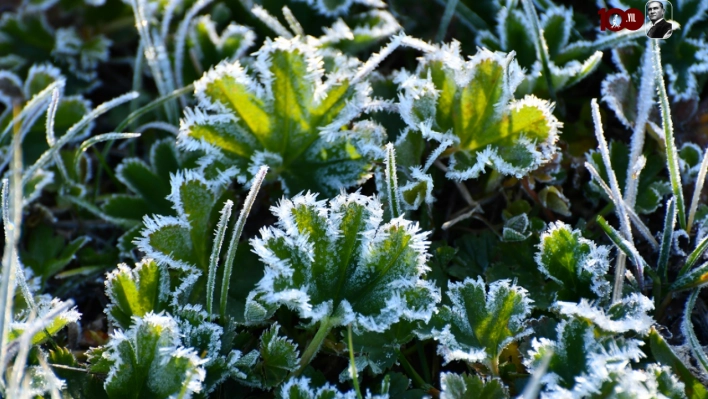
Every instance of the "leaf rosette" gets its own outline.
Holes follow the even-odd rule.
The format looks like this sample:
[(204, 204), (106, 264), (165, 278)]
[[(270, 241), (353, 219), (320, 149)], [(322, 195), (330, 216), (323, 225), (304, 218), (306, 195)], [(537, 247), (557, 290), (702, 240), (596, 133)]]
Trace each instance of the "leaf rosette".
[(267, 303), (287, 306), (297, 311), (302, 318), (310, 319), (311, 323), (323, 322), (332, 327), (352, 323), (356, 331), (370, 331), (383, 332), (399, 320), (429, 320), (439, 299), (439, 290), (422, 276), (427, 272), (427, 233), (421, 232), (417, 224), (398, 217), (382, 225), (382, 207), (377, 198), (355, 194), (341, 194), (328, 202), (316, 200), (316, 195), (308, 193), (284, 200), (271, 210), (279, 219), (276, 225), (261, 229), (261, 237), (252, 239), (251, 243), (255, 251), (266, 265), (265, 275), (257, 287), (260, 299)]
[(253, 66), (258, 78), (248, 73), (238, 61), (220, 63), (195, 83), (195, 94), (199, 101), (198, 107), (185, 109), (185, 115), (180, 125), (179, 145), (186, 150), (202, 149), (236, 165), (251, 178), (261, 165), (269, 165), (272, 176), (276, 176), (287, 193), (310, 189), (332, 196), (342, 188), (350, 187), (369, 178), (373, 164), (369, 154), (381, 145), (382, 137), (362, 134), (344, 129), (367, 106), (369, 87), (365, 81), (353, 85), (353, 69), (358, 62), (345, 56), (328, 53), (328, 74), (323, 69), (323, 52), (311, 41), (278, 38), (272, 42), (269, 38), (256, 54)]
[(396, 79), (399, 85), (399, 108), (402, 118), (411, 129), (420, 130), (424, 138), (442, 143), (452, 142), (442, 155), (450, 157), (450, 165), (446, 176), (451, 179), (462, 181), (478, 177), (488, 166), (503, 174), (521, 177), (551, 159), (557, 150), (555, 143), (562, 124), (552, 114), (553, 104), (529, 94), (520, 100), (514, 100), (514, 92), (525, 76), (514, 58), (514, 53), (505, 54), (481, 49), (466, 62), (460, 54), (459, 43), (454, 42), (426, 55), (419, 65), (416, 74), (400, 73)]

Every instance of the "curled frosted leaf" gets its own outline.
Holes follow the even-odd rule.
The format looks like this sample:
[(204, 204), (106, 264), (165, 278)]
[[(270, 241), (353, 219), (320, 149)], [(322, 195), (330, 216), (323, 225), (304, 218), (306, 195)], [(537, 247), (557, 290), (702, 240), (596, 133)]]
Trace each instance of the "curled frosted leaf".
[(332, 195), (336, 194), (341, 188), (350, 187), (368, 178), (373, 162), (365, 155), (371, 145), (381, 145), (379, 136), (363, 136), (344, 128), (358, 116), (368, 100), (368, 87), (366, 83), (350, 84), (353, 66), (347, 57), (334, 57), (335, 66), (328, 74), (323, 71), (323, 53), (311, 43), (297, 39), (288, 40), (279, 38), (274, 41), (267, 40), (259, 51), (253, 67), (259, 79), (247, 73), (238, 61), (220, 63), (195, 83), (195, 94), (200, 103), (193, 109), (187, 108), (180, 124), (179, 146), (188, 150), (203, 149), (249, 172), (249, 179), (261, 165), (269, 165), (272, 175), (278, 178), (287, 192), (293, 193), (309, 189)]
[(455, 143), (442, 154), (450, 157), (450, 167), (447, 173), (448, 178), (460, 181), (478, 177), (489, 166), (503, 174), (520, 177), (551, 159), (556, 150), (555, 144), (561, 124), (552, 114), (552, 104), (530, 95), (520, 100), (514, 100), (514, 92), (524, 76), (512, 53), (508, 54), (494, 53), (482, 48), (466, 62), (460, 55), (459, 43), (454, 42), (424, 56), (415, 75), (400, 74), (398, 78), (400, 93), (399, 107), (402, 117), (411, 129), (420, 130), (425, 138), (441, 142), (449, 140)]
[(452, 302), (452, 306), (444, 305), (432, 319), (430, 333), (421, 335), (431, 337), (439, 341), (438, 351), (444, 358), (446, 363), (456, 360), (460, 360), (470, 363), (481, 363), (489, 366), (494, 374), (498, 374), (498, 358), (504, 348), (514, 341), (531, 333), (526, 327), (526, 320), (532, 309), (531, 300), (524, 288), (511, 284), (509, 280), (499, 280), (490, 284), (488, 290), (483, 280), (479, 277), (475, 280), (468, 278), (461, 282), (449, 282), (447, 294)]
[(353, 323), (357, 331), (383, 331), (399, 320), (428, 320), (439, 300), (439, 291), (422, 277), (426, 271), (427, 249), (426, 233), (420, 232), (418, 225), (399, 217), (382, 225), (382, 207), (378, 199), (357, 194), (341, 194), (329, 201), (316, 201), (316, 195), (307, 193), (289, 200), (283, 199), (272, 211), (279, 219), (276, 225), (261, 230), (261, 237), (251, 241), (254, 250), (266, 265), (265, 277), (257, 284), (261, 299), (268, 303), (286, 305), (314, 323), (328, 317), (333, 326)]
[(653, 318), (646, 313), (654, 309), (654, 304), (650, 299), (638, 293), (634, 293), (609, 306), (607, 310), (594, 306), (586, 299), (582, 298), (579, 303), (563, 302), (556, 302), (555, 306), (561, 314), (587, 320), (591, 322), (603, 331), (615, 333), (622, 333), (633, 331), (643, 335), (647, 334), (654, 323)]
[(202, 390), (202, 382), (206, 376), (202, 364), (206, 361), (200, 358), (194, 350), (182, 347), (180, 343), (180, 331), (175, 320), (168, 315), (148, 313), (143, 318), (135, 318), (132, 327), (126, 331), (116, 331), (101, 356), (110, 366), (104, 386), (109, 398), (146, 397), (166, 399), (181, 394), (185, 399)]
[(583, 238), (579, 230), (571, 230), (571, 227), (561, 222), (556, 222), (551, 224), (546, 232), (542, 234), (539, 249), (536, 255), (536, 262), (540, 271), (559, 285), (556, 296), (558, 300), (576, 301), (582, 298), (595, 298), (601, 300), (605, 299), (610, 292), (610, 285), (605, 277), (609, 268), (609, 247), (596, 245), (593, 241)]
[(165, 267), (160, 265), (152, 259), (144, 259), (132, 269), (126, 264), (119, 264), (117, 268), (105, 277), (106, 294), (111, 300), (105, 311), (111, 321), (117, 326), (123, 329), (129, 329), (134, 317), (141, 317), (148, 313), (158, 313), (166, 309), (169, 298), (169, 276)]

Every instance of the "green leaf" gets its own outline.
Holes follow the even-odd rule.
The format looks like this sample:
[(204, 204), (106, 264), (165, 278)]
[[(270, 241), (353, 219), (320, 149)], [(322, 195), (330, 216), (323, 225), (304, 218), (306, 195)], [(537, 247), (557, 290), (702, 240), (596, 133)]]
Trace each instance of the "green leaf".
[(75, 355), (67, 348), (59, 347), (53, 350), (49, 350), (47, 359), (50, 365), (58, 365), (71, 367), (72, 369), (57, 367), (53, 367), (53, 371), (57, 377), (65, 381), (66, 387), (64, 391), (69, 397), (78, 399), (83, 398), (95, 398), (100, 399), (107, 398), (106, 392), (103, 388), (103, 381), (99, 376), (89, 373), (88, 370), (81, 372), (81, 367), (77, 361)]
[(383, 138), (376, 136), (374, 141), (361, 137), (356, 131), (342, 130), (358, 115), (366, 100), (363, 84), (351, 85), (352, 72), (343, 65), (326, 75), (320, 66), (320, 50), (298, 39), (288, 40), (280, 38), (272, 42), (268, 39), (260, 50), (254, 68), (261, 78), (259, 82), (247, 73), (238, 61), (231, 63), (222, 62), (195, 83), (195, 94), (199, 101), (198, 108), (186, 109), (179, 138), (180, 144), (185, 149), (204, 149), (219, 153), (249, 175), (245, 178), (250, 180), (261, 165), (269, 165), (272, 175), (279, 179), (287, 193), (296, 193), (303, 190), (313, 190), (331, 196), (368, 178), (372, 163), (366, 155), (372, 147), (379, 147)]
[(461, 360), (470, 363), (481, 363), (490, 368), (493, 374), (498, 375), (499, 356), (505, 347), (524, 336), (530, 334), (531, 330), (526, 328), (526, 318), (530, 315), (532, 308), (531, 302), (525, 289), (519, 286), (511, 284), (509, 280), (502, 280), (491, 283), (488, 290), (480, 276), (476, 281), (470, 278), (458, 283), (449, 281), (447, 295), (453, 304), (443, 306), (430, 323), (430, 331), (423, 331), (424, 338), (429, 336), (440, 342), (438, 353), (444, 357), (446, 363), (456, 360)]
[(499, 379), (491, 379), (486, 381), (475, 375), (457, 374), (445, 372), (441, 374), (441, 385), (442, 391), (440, 397), (442, 399), (502, 399), (510, 397), (505, 385)]
[(332, 46), (350, 54), (360, 53), (370, 48), (378, 42), (393, 35), (401, 29), (401, 27), (392, 14), (386, 10), (378, 9), (373, 9), (366, 12), (348, 15), (343, 20), (339, 20), (330, 28), (325, 28), (325, 35), (319, 38), (322, 43), (326, 46)]
[(557, 299), (565, 301), (577, 301), (583, 298), (594, 298), (605, 301), (610, 292), (610, 285), (605, 276), (609, 269), (609, 248), (596, 245), (593, 241), (583, 238), (580, 230), (571, 230), (570, 226), (560, 222), (551, 223), (549, 228), (541, 237), (541, 242), (536, 257), (538, 268), (549, 278), (558, 284)]
[(110, 365), (110, 370), (104, 386), (109, 398), (168, 398), (181, 393), (199, 392), (205, 376), (204, 370), (201, 366), (204, 361), (197, 356), (193, 349), (187, 349), (180, 346), (180, 332), (174, 319), (170, 316), (148, 313), (144, 317), (135, 319), (135, 324), (128, 330), (113, 337), (102, 356)]
[[(411, 341), (414, 337), (414, 331), (417, 327), (417, 323), (404, 320), (393, 324), (385, 331), (381, 333), (375, 332), (363, 332), (359, 334), (353, 334), (353, 346), (356, 351), (356, 358), (357, 372), (361, 374), (367, 367), (375, 374), (380, 374), (391, 368), (397, 361), (399, 352), (402, 346)], [(340, 381), (352, 379), (347, 368), (340, 375)], [(346, 337), (342, 340), (346, 343)]]
[(160, 265), (152, 259), (144, 259), (132, 269), (125, 263), (121, 264), (113, 271), (106, 276), (106, 294), (112, 302), (106, 307), (106, 313), (111, 321), (120, 328), (127, 330), (134, 321), (133, 318), (139, 318), (151, 312), (158, 313), (166, 309), (169, 296), (169, 276), (165, 266)]
[(41, 224), (28, 232), (27, 250), (20, 250), (20, 253), (23, 264), (31, 268), (35, 275), (42, 276), (43, 283), (62, 270), (73, 260), (76, 254), (84, 245), (90, 241), (90, 238), (86, 236), (79, 237), (68, 243), (61, 235), (55, 235), (53, 228), (45, 224)]
[[(287, 378), (290, 373), (297, 369), (299, 359), (299, 355), (296, 344), (287, 338), (278, 335), (280, 326), (275, 324), (265, 331), (264, 331), (260, 338), (259, 350), (255, 350), (243, 357), (235, 366), (245, 368), (246, 377), (242, 382), (250, 386), (257, 387), (261, 389), (270, 389), (278, 386)], [(249, 363), (244, 362), (247, 358)]]
[(702, 287), (708, 284), (708, 262), (701, 265), (686, 273), (675, 281), (673, 283), (670, 287), (670, 290), (676, 292), (698, 287)]
[(420, 231), (417, 225), (401, 218), (395, 219), (381, 226), (382, 208), (377, 199), (357, 194), (342, 194), (328, 201), (317, 201), (314, 194), (299, 195), (290, 200), (283, 199), (272, 211), (279, 219), (278, 224), (261, 230), (261, 238), (252, 239), (252, 247), (266, 265), (265, 276), (257, 286), (265, 302), (275, 304), (285, 304), (313, 323), (326, 319), (334, 326), (351, 323), (357, 331), (384, 331), (392, 324), (400, 320), (427, 320), (438, 301), (438, 292), (430, 282), (422, 278), (426, 270), (427, 250), (426, 234)]
[(454, 144), (443, 153), (452, 157), (446, 177), (460, 181), (478, 177), (490, 165), (495, 170), (503, 174), (521, 177), (551, 159), (556, 150), (555, 143), (561, 125), (551, 112), (551, 104), (532, 96), (528, 96), (518, 101), (514, 100), (513, 93), (524, 76), (512, 54), (507, 56), (481, 49), (468, 61), (464, 61), (459, 53), (459, 45), (452, 44), (424, 57), (416, 75), (401, 74), (398, 79), (402, 92), (399, 107), (401, 116), (411, 129), (420, 130), (426, 139), (440, 141), (450, 140)]

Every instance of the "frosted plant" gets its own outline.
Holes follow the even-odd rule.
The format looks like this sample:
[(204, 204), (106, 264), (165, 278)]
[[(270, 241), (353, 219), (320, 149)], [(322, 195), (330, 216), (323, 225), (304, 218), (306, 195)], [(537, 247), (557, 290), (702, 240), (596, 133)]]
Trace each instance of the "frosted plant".
[(425, 55), (413, 75), (403, 72), (397, 76), (400, 91), (399, 107), (402, 118), (411, 129), (420, 130), (424, 138), (449, 145), (441, 155), (450, 157), (450, 165), (446, 174), (448, 178), (460, 181), (478, 177), (488, 166), (503, 174), (521, 177), (551, 159), (556, 150), (555, 144), (561, 124), (552, 114), (552, 104), (529, 95), (520, 100), (514, 100), (514, 91), (525, 77), (512, 53), (506, 55), (481, 49), (466, 62), (460, 54), (459, 43), (453, 42)]
[(545, 398), (574, 398), (587, 397), (599, 392), (601, 387), (612, 380), (613, 376), (617, 373), (633, 372), (627, 368), (632, 361), (636, 362), (645, 357), (644, 353), (640, 350), (641, 342), (636, 340), (620, 338), (616, 339), (609, 337), (598, 337), (591, 326), (582, 321), (572, 319), (561, 321), (556, 328), (557, 336), (555, 341), (546, 338), (534, 339), (532, 343), (533, 350), (529, 352), (525, 363), (528, 368), (532, 372), (546, 354), (552, 351), (551, 358), (546, 374), (542, 377), (541, 382), (545, 387), (541, 396)]
[(498, 399), (510, 397), (508, 392), (504, 385), (497, 379), (493, 379), (485, 380), (475, 375), (449, 373), (443, 372), (440, 377), (442, 391), (440, 397), (441, 399), (486, 398), (496, 398)]
[(202, 391), (202, 383), (205, 377), (204, 364), (205, 360), (200, 358), (194, 350), (183, 347), (180, 341), (180, 330), (175, 320), (169, 315), (149, 313), (141, 318), (135, 318), (132, 326), (127, 330), (117, 330), (106, 347), (94, 352), (90, 358), (94, 371), (103, 371), (108, 373), (104, 386), (109, 398), (141, 397), (168, 398), (178, 394), (185, 398), (189, 398), (195, 393)]
[(646, 313), (654, 309), (654, 305), (650, 299), (639, 293), (634, 293), (624, 297), (621, 301), (608, 306), (606, 310), (590, 303), (584, 297), (577, 303), (563, 302), (559, 301), (554, 304), (557, 311), (561, 314), (589, 321), (601, 330), (610, 333), (624, 333), (632, 331), (645, 336), (654, 322), (653, 318)]
[(499, 375), (499, 356), (504, 348), (513, 342), (531, 333), (531, 330), (526, 328), (526, 321), (532, 310), (531, 300), (524, 288), (511, 284), (509, 280), (500, 280), (489, 284), (488, 289), (481, 277), (476, 280), (468, 278), (461, 282), (449, 282), (447, 294), (452, 305), (443, 305), (435, 315), (427, 328), (419, 332), (420, 338), (433, 338), (439, 342), (438, 353), (444, 357), (445, 363), (457, 360), (465, 361), (469, 364), (481, 363), (487, 367), (495, 377)]
[(318, 334), (303, 355), (302, 366), (307, 365), (331, 328), (352, 323), (356, 332), (371, 331), (382, 332), (400, 320), (429, 320), (439, 299), (439, 291), (422, 277), (426, 271), (427, 249), (426, 234), (421, 232), (416, 224), (398, 217), (385, 224), (381, 225), (383, 209), (377, 199), (357, 194), (341, 194), (329, 201), (317, 201), (315, 194), (296, 195), (292, 200), (283, 199), (272, 211), (279, 219), (277, 225), (261, 229), (261, 237), (251, 241), (254, 250), (266, 265), (265, 277), (258, 283), (257, 292), (263, 302), (289, 306), (310, 324), (319, 324)]
[[(179, 147), (188, 150), (202, 149), (234, 164), (243, 172), (252, 176), (261, 165), (268, 165), (280, 181), (286, 192), (295, 193), (308, 188), (332, 196), (341, 188), (353, 186), (368, 178), (373, 163), (366, 155), (380, 144), (381, 138), (343, 129), (366, 107), (369, 100), (367, 83), (353, 83), (353, 72), (350, 65), (335, 65), (332, 71), (325, 74), (322, 68), (322, 56), (320, 50), (302, 40), (277, 38), (274, 42), (268, 39), (258, 52), (254, 68), (259, 76), (259, 81), (247, 73), (239, 62), (222, 62), (195, 83), (195, 94), (199, 101), (197, 108), (187, 108), (180, 124)], [(336, 58), (342, 63), (346, 58)]]
[(610, 285), (606, 278), (609, 268), (609, 247), (596, 245), (593, 241), (583, 238), (579, 230), (573, 230), (567, 225), (562, 222), (555, 222), (541, 235), (539, 247), (535, 259), (539, 269), (542, 273), (556, 284), (555, 294), (557, 300), (576, 301), (582, 298), (592, 298), (599, 301), (604, 302), (611, 291)]
[(180, 170), (172, 176), (170, 183), (171, 189), (168, 199), (173, 205), (178, 216), (153, 215), (144, 217), (145, 228), (141, 231), (142, 237), (135, 241), (137, 247), (147, 255), (175, 270), (182, 282), (173, 295), (173, 303), (205, 303), (206, 278), (210, 267), (210, 255), (212, 251), (211, 234), (216, 222), (210, 217), (225, 200), (225, 182), (234, 177), (234, 171), (229, 169), (222, 172), (221, 180), (207, 180), (201, 170)]
[(169, 276), (165, 266), (160, 265), (152, 259), (144, 259), (132, 269), (127, 264), (119, 264), (118, 268), (108, 274), (105, 281), (106, 293), (111, 302), (107, 307), (105, 312), (112, 323), (117, 327), (127, 330), (136, 318), (142, 317), (149, 313), (159, 313), (166, 309), (170, 294)]

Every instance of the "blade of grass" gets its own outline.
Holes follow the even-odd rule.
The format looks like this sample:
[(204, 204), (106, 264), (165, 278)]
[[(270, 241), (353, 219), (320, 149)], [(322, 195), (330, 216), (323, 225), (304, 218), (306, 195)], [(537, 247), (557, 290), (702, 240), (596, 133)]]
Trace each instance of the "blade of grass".
[(702, 345), (696, 336), (691, 319), (691, 315), (695, 306), (696, 300), (702, 288), (700, 287), (693, 290), (687, 302), (684, 312), (684, 319), (682, 325), (683, 333), (693, 354), (703, 373), (704, 377), (708, 375), (708, 356), (703, 349)]
[(447, 0), (444, 11), (438, 30), (435, 41), (438, 42), (443, 42), (452, 18), (455, 13), (456, 8), (459, 0)]
[(675, 198), (671, 198), (668, 203), (665, 220), (657, 266), (657, 271), (663, 282), (666, 283), (667, 279), (667, 275), (668, 263), (671, 247), (673, 234), (676, 221), (676, 203)]
[(687, 257), (685, 264), (681, 269), (678, 274), (677, 279), (681, 277), (692, 268), (695, 264), (701, 257), (708, 248), (708, 235), (701, 240), (692, 253)]
[(388, 143), (386, 147), (385, 170), (385, 174), (387, 193), (391, 215), (392, 219), (396, 218), (401, 215), (398, 193), (397, 173), (396, 169), (395, 150), (392, 143)]
[(221, 211), (221, 215), (218, 221), (213, 243), (212, 250), (209, 261), (207, 285), (207, 301), (206, 306), (210, 321), (214, 321), (213, 306), (213, 299), (216, 280), (216, 274), (218, 267), (219, 256), (220, 254), (229, 220), (231, 216), (233, 204), (232, 200), (227, 200)]
[(661, 54), (658, 40), (652, 40), (653, 60), (655, 78), (659, 96), (662, 119), (662, 124), (665, 141), (666, 153), (671, 186), (674, 195), (677, 201), (679, 226), (686, 231), (687, 225), (684, 200), (679, 169), (678, 156), (673, 131), (673, 126), (669, 101), (663, 77), (663, 69), (661, 61)]
[(706, 174), (708, 170), (708, 149), (706, 149), (703, 156), (698, 175), (697, 176), (693, 195), (689, 212), (687, 226), (686, 231), (690, 233), (694, 222), (695, 216), (698, 206), (700, 200), (700, 196), (705, 182)]
[(550, 97), (553, 101), (557, 101), (555, 90), (552, 80), (548, 47), (544, 37), (535, 8), (532, 0), (521, 0), (526, 16), (531, 23), (531, 32), (536, 49), (538, 59), (541, 61), (543, 71), (547, 84)]
[(225, 320), (229, 288), (232, 271), (238, 245), (246, 220), (255, 201), (257, 195), (268, 171), (268, 166), (261, 166), (254, 178), (248, 195), (245, 200), (240, 214), (232, 233), (225, 261), (224, 266), (220, 298), (220, 314), (221, 320)]

